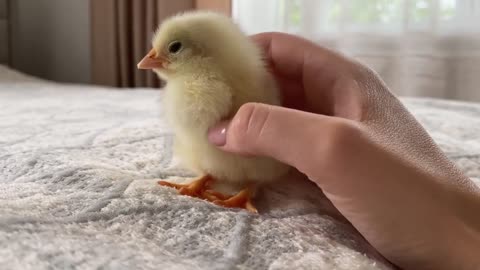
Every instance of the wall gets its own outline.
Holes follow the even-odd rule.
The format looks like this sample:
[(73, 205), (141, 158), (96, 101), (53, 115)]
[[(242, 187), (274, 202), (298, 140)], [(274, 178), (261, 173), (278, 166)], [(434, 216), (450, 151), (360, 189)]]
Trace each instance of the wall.
[(52, 80), (64, 82), (85, 83), (90, 83), (90, 51), (89, 0), (10, 0), (11, 32), (11, 65), (15, 68), (30, 74)]

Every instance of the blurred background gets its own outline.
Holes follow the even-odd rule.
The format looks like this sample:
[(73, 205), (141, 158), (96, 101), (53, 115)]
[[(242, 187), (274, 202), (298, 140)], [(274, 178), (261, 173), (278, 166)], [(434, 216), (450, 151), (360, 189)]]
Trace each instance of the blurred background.
[(159, 83), (152, 73), (136, 70), (136, 63), (149, 49), (151, 36), (158, 23), (164, 18), (181, 11), (199, 9), (210, 9), (232, 16), (247, 34), (269, 31), (281, 31), (303, 36), (328, 47), (338, 50), (363, 62), (379, 73), (396, 95), (432, 97), (480, 102), (480, 0), (254, 0), (37, 0), (0, 0), (0, 62), (20, 71), (46, 79), (62, 82), (105, 85), (115, 87), (158, 87)]

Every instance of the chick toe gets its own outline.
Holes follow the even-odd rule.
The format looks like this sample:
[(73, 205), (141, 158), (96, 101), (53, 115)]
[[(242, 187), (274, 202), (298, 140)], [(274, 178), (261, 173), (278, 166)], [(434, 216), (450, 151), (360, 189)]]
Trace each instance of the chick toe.
[(212, 179), (209, 175), (205, 175), (205, 176), (200, 177), (197, 179), (188, 184), (180, 184), (172, 183), (165, 181), (158, 181), (158, 185), (165, 186), (174, 188), (178, 190), (179, 194), (193, 197), (197, 197), (201, 198), (202, 196), (203, 191), (207, 188), (210, 183)]
[(201, 194), (203, 198), (211, 202), (213, 202), (219, 200), (226, 200), (233, 196), (226, 195), (224, 194), (211, 189), (210, 189), (203, 191), (202, 194)]
[(219, 199), (220, 200), (214, 200), (213, 203), (214, 203), (221, 206), (233, 208), (242, 208), (254, 213), (258, 213), (258, 211), (254, 205), (253, 204), (251, 198), (251, 192), (249, 188), (246, 188), (239, 192), (235, 195), (223, 200)]
[(253, 204), (251, 198), (251, 187), (246, 188), (234, 195), (226, 195), (210, 188), (210, 186), (215, 180), (209, 175), (205, 175), (187, 184), (178, 184), (165, 181), (162, 180), (157, 182), (159, 185), (173, 188), (177, 189), (179, 194), (199, 198), (208, 201), (221, 206), (232, 208), (242, 208), (254, 213), (258, 213), (257, 209)]

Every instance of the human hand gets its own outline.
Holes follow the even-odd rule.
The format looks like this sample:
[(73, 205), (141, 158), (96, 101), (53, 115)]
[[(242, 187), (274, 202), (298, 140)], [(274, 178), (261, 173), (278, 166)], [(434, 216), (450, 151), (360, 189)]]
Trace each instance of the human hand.
[(373, 71), (354, 61), (302, 39), (284, 34), (266, 33), (252, 37), (266, 53), (270, 65), (284, 95), (286, 108), (252, 103), (243, 105), (231, 121), (219, 124), (209, 132), (210, 141), (226, 151), (242, 154), (269, 156), (295, 167), (319, 186), (330, 201), (379, 252), (393, 263), (405, 269), (478, 269), (480, 265), (478, 254), (480, 247), (480, 193), (478, 188), (450, 162), (426, 132)]

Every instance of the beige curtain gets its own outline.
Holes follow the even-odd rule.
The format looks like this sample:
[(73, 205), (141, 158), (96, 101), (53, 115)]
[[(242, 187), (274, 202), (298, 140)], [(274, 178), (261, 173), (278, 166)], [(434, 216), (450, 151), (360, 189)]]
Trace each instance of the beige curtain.
[(223, 13), (229, 16), (231, 16), (232, 12), (232, 1), (230, 0), (196, 0), (196, 8), (199, 9), (203, 9), (212, 10), (218, 12)]
[(160, 87), (160, 82), (152, 72), (136, 69), (136, 64), (150, 49), (150, 42), (153, 32), (161, 21), (163, 19), (179, 12), (199, 8), (211, 9), (230, 14), (230, 0), (112, 0), (91, 0), (92, 66), (92, 83), (97, 84), (116, 87)]

